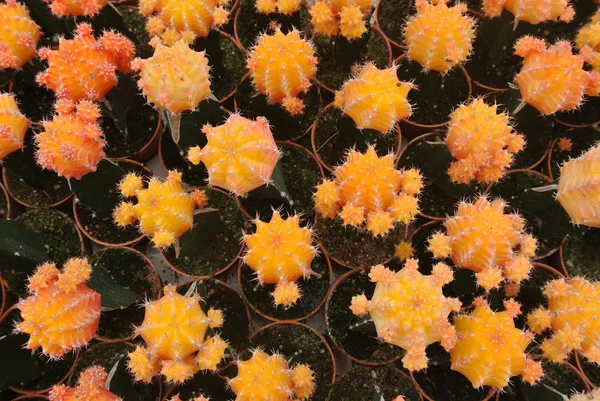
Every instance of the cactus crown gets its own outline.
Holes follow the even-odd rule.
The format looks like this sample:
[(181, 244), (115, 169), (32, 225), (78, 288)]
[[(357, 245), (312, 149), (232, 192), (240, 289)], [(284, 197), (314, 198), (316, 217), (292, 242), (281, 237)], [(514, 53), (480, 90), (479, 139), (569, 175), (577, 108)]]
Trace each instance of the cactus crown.
[(7, 69), (9, 68), (18, 69), (36, 56), (36, 47), (41, 35), (39, 27), (30, 17), (27, 7), (13, 0), (9, 0), (0, 4), (0, 24), (3, 28), (0, 33), (0, 69)]
[(81, 401), (121, 401), (121, 399), (104, 387), (108, 375), (102, 366), (92, 366), (80, 374), (77, 387), (68, 387), (64, 385), (55, 385), (49, 394), (50, 401), (70, 401), (74, 400)]
[(365, 23), (366, 15), (372, 6), (372, 2), (368, 0), (317, 0), (310, 9), (311, 19), (315, 32), (322, 35), (331, 36), (339, 34), (350, 40), (360, 38), (367, 30)]
[(569, 22), (573, 19), (575, 12), (573, 6), (569, 4), (569, 0), (497, 0), (483, 0), (482, 9), (487, 17), (498, 17), (504, 8), (514, 15), (515, 19), (515, 24), (522, 20), (534, 24), (550, 21), (559, 20), (563, 22)]
[(0, 161), (9, 154), (19, 149), (23, 148), (23, 143), (29, 124), (29, 120), (20, 112), (15, 98), (12, 94), (2, 93), (0, 96)]

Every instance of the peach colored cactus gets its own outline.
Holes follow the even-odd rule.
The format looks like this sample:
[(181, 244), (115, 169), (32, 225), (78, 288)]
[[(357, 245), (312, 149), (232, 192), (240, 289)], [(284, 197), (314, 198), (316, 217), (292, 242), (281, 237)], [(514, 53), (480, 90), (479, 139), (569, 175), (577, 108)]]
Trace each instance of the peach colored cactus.
[(0, 161), (9, 154), (19, 149), (23, 148), (23, 141), (29, 126), (29, 121), (20, 111), (14, 96), (12, 94), (2, 93), (0, 96)]
[(53, 14), (59, 17), (72, 16), (85, 16), (92, 17), (98, 14), (101, 10), (108, 2), (108, 0), (42, 0), (48, 4), (50, 9)]
[(0, 69), (7, 69), (9, 68), (18, 69), (36, 56), (36, 47), (41, 35), (39, 27), (30, 17), (27, 7), (19, 3), (15, 0), (8, 0), (0, 4), (0, 25), (3, 29), (0, 30)]
[(569, 0), (483, 0), (482, 9), (487, 17), (498, 17), (504, 8), (515, 16), (515, 24), (519, 21), (525, 21), (533, 24), (537, 24), (549, 21), (555, 21), (570, 22), (573, 18), (575, 14), (575, 9), (569, 4)]
[(312, 23), (316, 33), (327, 36), (331, 36), (339, 34), (350, 40), (360, 38), (367, 30), (365, 22), (373, 3), (369, 0), (316, 0), (310, 11)]
[(49, 393), (49, 397), (50, 401), (119, 401), (123, 400), (105, 388), (105, 382), (109, 376), (103, 368), (99, 366), (92, 366), (80, 374), (77, 387), (70, 387), (63, 385), (55, 385)]

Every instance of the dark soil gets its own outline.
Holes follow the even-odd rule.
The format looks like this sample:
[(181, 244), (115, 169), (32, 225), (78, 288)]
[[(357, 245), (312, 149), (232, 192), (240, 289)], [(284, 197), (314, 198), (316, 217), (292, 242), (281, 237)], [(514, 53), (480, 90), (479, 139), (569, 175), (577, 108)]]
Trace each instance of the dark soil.
[(6, 170), (6, 180), (5, 184), (12, 197), (19, 202), (34, 207), (48, 207), (57, 203), (65, 199), (71, 195), (67, 180), (61, 177), (54, 175), (40, 184), (42, 188), (35, 188), (29, 185), (8, 170)]

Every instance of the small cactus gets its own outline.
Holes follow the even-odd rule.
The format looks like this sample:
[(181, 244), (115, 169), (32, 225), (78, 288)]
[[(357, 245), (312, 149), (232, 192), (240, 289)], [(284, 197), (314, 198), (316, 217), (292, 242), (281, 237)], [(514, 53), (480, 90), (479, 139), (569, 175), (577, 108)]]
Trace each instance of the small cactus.
[(278, 27), (272, 35), (264, 34), (259, 37), (256, 44), (251, 51), (247, 64), (254, 85), (259, 92), (265, 95), (270, 103), (280, 103), (290, 114), (295, 115), (301, 113), (304, 107), (304, 102), (297, 96), (310, 89), (312, 79), (316, 71), (317, 61), (313, 47), (309, 41), (303, 40), (297, 30), (293, 30), (284, 35)]
[(39, 52), (39, 57), (48, 62), (48, 69), (44, 72), (39, 73), (36, 78), (39, 85), (43, 85), (54, 91), (58, 98), (68, 98), (75, 101), (84, 100), (101, 101), (107, 92), (111, 90), (117, 83), (117, 71), (124, 73), (130, 72), (130, 64), (135, 53), (135, 48), (132, 42), (124, 36), (113, 31), (105, 31), (99, 39), (94, 38), (91, 24), (83, 23), (77, 26), (74, 39), (69, 40), (60, 38), (58, 49), (41, 48)]
[(569, 4), (569, 0), (483, 0), (482, 8), (486, 16), (491, 18), (499, 16), (502, 12), (505, 9), (515, 16), (515, 24), (521, 21), (525, 21), (531, 24), (537, 24), (545, 22), (558, 20), (564, 22), (569, 22), (573, 19), (575, 12), (573, 6)]
[(600, 204), (598, 201), (600, 194), (600, 184), (598, 180), (600, 176), (600, 145), (596, 145), (577, 158), (569, 160), (562, 165), (560, 171), (560, 176), (558, 184), (558, 190), (556, 198), (569, 215), (573, 223), (580, 224), (592, 227), (600, 227)]
[(188, 159), (192, 164), (197, 165), (201, 162), (206, 166), (209, 176), (208, 181), (210, 185), (218, 186), (239, 196), (247, 193), (252, 190), (269, 183), (279, 158), (279, 151), (273, 137), (267, 120), (263, 117), (258, 117), (255, 122), (236, 114), (230, 116), (224, 124), (214, 127), (207, 125), (203, 127), (202, 132), (207, 136), (207, 143), (202, 149), (198, 146), (193, 147), (188, 150)]
[(176, 114), (195, 109), (199, 103), (206, 99), (211, 94), (210, 85), (210, 68), (204, 51), (198, 52), (192, 50), (183, 40), (170, 47), (159, 45), (155, 48), (154, 55), (147, 59), (135, 59), (132, 64), (132, 69), (140, 71), (140, 78), (138, 84), (149, 102), (154, 104), (157, 109), (166, 110)]
[(229, 384), (236, 397), (237, 401), (261, 400), (280, 401), (304, 400), (309, 398), (314, 391), (315, 386), (313, 372), (307, 365), (299, 364), (291, 369), (285, 358), (279, 354), (270, 355), (261, 350), (254, 350), (250, 359), (245, 361), (241, 361), (237, 363), (238, 372), (237, 376), (230, 380)]
[(496, 182), (504, 175), (505, 171), (512, 163), (515, 153), (519, 152), (524, 148), (525, 142), (524, 136), (514, 132), (509, 123), (509, 116), (504, 113), (497, 113), (497, 105), (489, 106), (479, 97), (469, 104), (459, 106), (451, 115), (447, 135), (445, 141), (451, 153), (457, 160), (451, 164), (448, 173), (453, 182), (464, 184), (469, 184), (474, 180), (484, 184)]
[(454, 216), (447, 218), (445, 222), (446, 234), (439, 232), (435, 233), (429, 240), (428, 248), (433, 254), (435, 258), (451, 257), (456, 266), (474, 271), (477, 277), (477, 283), (487, 291), (498, 287), (504, 279), (517, 284), (528, 278), (532, 267), (530, 259), (534, 256), (537, 246), (537, 242), (533, 236), (525, 233), (525, 220), (517, 214), (504, 214), (506, 204), (500, 199), (495, 199), (490, 202), (487, 198), (481, 197), (472, 204), (464, 201), (459, 204)]
[(461, 304), (458, 299), (445, 297), (441, 288), (453, 280), (452, 270), (445, 264), (439, 263), (433, 267), (432, 274), (428, 276), (422, 275), (418, 270), (418, 262), (414, 259), (409, 259), (402, 270), (394, 272), (381, 265), (371, 268), (369, 275), (371, 281), (377, 283), (372, 297), (369, 301), (364, 294), (353, 297), (350, 309), (356, 315), (361, 316), (369, 314), (376, 326), (378, 337), (407, 351), (402, 361), (405, 368), (411, 371), (426, 369), (428, 360), (425, 350), (428, 345), (439, 341), (445, 349), (450, 350), (456, 343), (454, 327), (448, 321), (449, 313), (460, 310)]
[(0, 4), (0, 26), (2, 26), (2, 30), (0, 30), (0, 69), (7, 69), (9, 68), (18, 69), (36, 56), (36, 47), (41, 35), (39, 27), (30, 17), (27, 7), (19, 3), (15, 0), (8, 0)]
[(580, 54), (573, 54), (571, 44), (566, 41), (559, 41), (549, 46), (544, 40), (530, 36), (524, 36), (515, 43), (515, 54), (524, 58), (523, 65), (515, 80), (522, 96), (522, 100), (535, 108), (543, 115), (548, 115), (560, 111), (572, 110), (580, 106), (584, 99), (584, 95), (595, 96), (600, 95), (600, 72), (595, 71), (589, 72), (584, 69), (584, 62), (587, 56)]
[(408, 21), (404, 29), (404, 41), (408, 49), (407, 54), (408, 58), (418, 62), (425, 71), (433, 70), (441, 73), (445, 73), (455, 66), (465, 61), (471, 52), (474, 33), (474, 20), (466, 15), (467, 6), (461, 2), (452, 7), (448, 7), (445, 0), (440, 0), (434, 5), (425, 0), (416, 0), (417, 14)]
[(317, 0), (310, 10), (312, 24), (316, 33), (327, 36), (333, 36), (339, 34), (350, 40), (360, 38), (367, 30), (365, 22), (367, 18), (367, 14), (372, 7), (372, 2), (368, 0)]
[(100, 110), (97, 105), (89, 101), (83, 100), (76, 104), (70, 100), (57, 100), (55, 105), (56, 113), (52, 120), (43, 121), (44, 131), (36, 135), (35, 139), (38, 149), (36, 155), (37, 163), (43, 168), (53, 170), (59, 175), (67, 179), (80, 179), (83, 175), (96, 171), (98, 163), (105, 157), (104, 147), (105, 143), (102, 134), (102, 130), (97, 121), (100, 115)]
[(373, 129), (383, 133), (393, 130), (397, 121), (408, 118), (411, 114), (412, 108), (407, 99), (408, 92), (413, 88), (412, 84), (399, 81), (396, 74), (396, 67), (391, 67), (380, 71), (373, 63), (368, 62), (349, 80), (344, 85), (341, 90), (335, 93), (335, 106), (351, 117), (359, 129)]
[(255, 5), (256, 10), (258, 13), (267, 14), (274, 13), (276, 12), (285, 15), (290, 15), (299, 10), (302, 3), (302, 0), (256, 0)]
[(223, 6), (229, 3), (230, 0), (140, 0), (138, 9), (139, 13), (147, 17), (146, 29), (152, 39), (151, 44), (155, 46), (160, 43), (169, 47), (182, 40), (191, 45), (197, 37), (206, 37), (212, 29), (217, 29), (226, 23), (229, 17), (229, 12)]
[(325, 180), (317, 186), (314, 196), (316, 209), (325, 218), (335, 218), (338, 214), (344, 224), (359, 228), (365, 227), (374, 236), (386, 235), (393, 227), (397, 221), (407, 225), (418, 213), (418, 201), (417, 197), (423, 187), (421, 174), (415, 169), (399, 171), (394, 168), (394, 155), (379, 157), (373, 147), (369, 147), (365, 153), (361, 153), (355, 150), (350, 151), (344, 164), (336, 168), (333, 180)]
[(137, 197), (137, 205), (127, 200), (117, 206), (113, 213), (113, 217), (117, 225), (123, 227), (139, 221), (140, 230), (151, 238), (156, 247), (162, 249), (173, 245), (180, 236), (192, 227), (195, 207), (204, 207), (207, 198), (203, 191), (196, 190), (191, 193), (186, 192), (182, 185), (181, 173), (174, 171), (169, 171), (167, 179), (162, 181), (155, 177), (150, 179), (147, 188), (143, 187), (142, 178), (134, 173), (127, 174), (118, 185), (123, 196), (130, 197)]
[(75, 349), (85, 346), (96, 334), (99, 324), (101, 309), (101, 296), (85, 284), (91, 274), (91, 267), (85, 259), (72, 258), (65, 263), (61, 272), (54, 263), (46, 263), (38, 267), (34, 274), (29, 278), (28, 287), (30, 296), (19, 301), (17, 305), (23, 320), (16, 324), (16, 331), (31, 335), (25, 347), (32, 350), (41, 347), (43, 353), (52, 358), (58, 358)]
[(267, 283), (276, 285), (273, 295), (275, 305), (292, 306), (300, 297), (300, 291), (296, 281), (302, 277), (307, 280), (312, 273), (311, 264), (318, 251), (312, 244), (312, 230), (300, 226), (300, 221), (298, 215), (282, 219), (278, 211), (274, 211), (269, 224), (256, 219), (256, 233), (243, 236), (248, 249), (243, 259), (246, 264), (255, 271), (257, 280), (261, 284)]
[(76, 17), (81, 16), (93, 17), (98, 14), (101, 10), (108, 2), (108, 0), (42, 0), (48, 4), (51, 11), (55, 16), (59, 17), (72, 16)]
[(63, 385), (55, 385), (48, 395), (50, 401), (82, 401), (86, 400), (101, 401), (122, 401), (120, 398), (105, 388), (105, 382), (109, 376), (103, 368), (98, 366), (92, 366), (80, 374), (77, 387), (70, 387)]
[(600, 71), (600, 10), (597, 10), (588, 23), (580, 28), (575, 39), (576, 48), (588, 55), (590, 65), (597, 71)]
[(164, 289), (164, 296), (156, 301), (146, 302), (144, 322), (136, 330), (136, 334), (141, 336), (148, 347), (138, 346), (129, 356), (128, 366), (133, 374), (136, 381), (151, 382), (154, 376), (160, 373), (170, 382), (182, 383), (191, 377), (200, 370), (216, 370), (217, 366), (222, 359), (228, 344), (217, 335), (210, 337), (206, 335), (208, 328), (219, 328), (223, 322), (223, 316), (220, 310), (211, 309), (205, 314), (199, 305), (201, 300), (198, 294), (188, 297), (178, 294), (175, 287), (167, 284)]
[(495, 313), (483, 299), (479, 298), (475, 302), (475, 309), (468, 314), (456, 316), (454, 320), (457, 339), (456, 345), (450, 350), (451, 360), (451, 369), (462, 373), (476, 389), (487, 385), (497, 389), (501, 389), (508, 385), (511, 377), (520, 375), (524, 381), (530, 384), (538, 382), (543, 375), (541, 364), (529, 358), (525, 352), (533, 337), (531, 333), (515, 328), (514, 318), (520, 314), (520, 305), (513, 300), (504, 301), (505, 311)]
[(11, 94), (4, 93), (0, 95), (0, 161), (9, 154), (19, 149), (23, 148), (23, 144), (24, 138), (29, 127), (29, 121), (20, 111), (14, 96)]
[(587, 358), (592, 363), (600, 364), (600, 321), (598, 317), (598, 302), (600, 302), (600, 283), (589, 281), (580, 277), (566, 279), (560, 278), (547, 283), (544, 289), (544, 293), (548, 299), (548, 308), (540, 307), (532, 311), (527, 318), (527, 323), (531, 330), (540, 334), (549, 328), (553, 332), (552, 337), (545, 339), (540, 347), (546, 358), (553, 362), (560, 362), (566, 359), (572, 351), (577, 351)]

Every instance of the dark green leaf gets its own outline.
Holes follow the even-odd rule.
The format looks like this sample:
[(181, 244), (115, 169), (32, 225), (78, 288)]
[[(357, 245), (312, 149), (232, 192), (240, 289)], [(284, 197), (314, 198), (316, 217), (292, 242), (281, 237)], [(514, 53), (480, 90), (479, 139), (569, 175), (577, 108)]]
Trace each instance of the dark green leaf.
[(91, 288), (101, 295), (103, 310), (107, 310), (124, 309), (137, 302), (140, 300), (140, 296), (134, 292), (118, 284), (108, 272), (105, 268), (98, 264), (93, 267), (91, 276), (87, 284)]
[(179, 257), (193, 258), (204, 250), (198, 248), (197, 244), (209, 237), (213, 237), (219, 233), (221, 233), (226, 229), (220, 212), (216, 209), (209, 208), (207, 209), (203, 209), (196, 213), (194, 217), (194, 224), (192, 228), (185, 233), (179, 238), (180, 250)]
[(122, 401), (142, 401), (141, 397), (135, 388), (131, 374), (127, 371), (127, 363), (123, 358), (118, 360), (111, 370), (109, 375), (108, 390), (120, 397), (121, 397)]
[(259, 187), (249, 192), (248, 196), (255, 198), (264, 199), (283, 200), (290, 203), (292, 200), (285, 182), (281, 158), (277, 164), (272, 174), (270, 183)]
[(0, 363), (0, 392), (5, 391), (10, 385), (26, 384), (37, 377), (41, 373), (39, 363), (36, 357), (32, 355), (32, 351), (27, 349), (22, 349), (23, 345), (27, 343), (28, 339), (28, 335), (19, 334), (17, 335), (8, 335), (0, 339), (0, 355), (2, 355), (2, 363)]
[(110, 217), (115, 206), (119, 203), (120, 197), (118, 191), (117, 186), (124, 174), (123, 168), (106, 159), (105, 159), (99, 163), (96, 171), (85, 175), (79, 180), (71, 179), (71, 187), (76, 196), (79, 201), (89, 207), (98, 215), (105, 218)]

